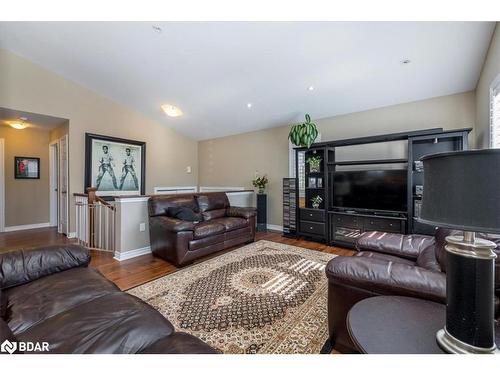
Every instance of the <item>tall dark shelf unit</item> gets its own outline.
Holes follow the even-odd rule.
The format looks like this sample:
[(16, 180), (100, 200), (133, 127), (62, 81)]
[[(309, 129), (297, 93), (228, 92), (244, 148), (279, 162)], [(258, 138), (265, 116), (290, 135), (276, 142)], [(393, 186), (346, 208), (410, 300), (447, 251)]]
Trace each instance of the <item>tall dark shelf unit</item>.
[[(296, 148), (296, 174), (297, 178), (296, 211), (297, 235), (339, 246), (353, 247), (357, 237), (365, 231), (377, 230), (387, 232), (433, 234), (434, 228), (416, 222), (420, 197), (416, 187), (422, 184), (423, 174), (415, 163), (424, 155), (445, 151), (464, 150), (468, 148), (468, 138), (471, 128), (445, 131), (441, 128), (425, 130), (390, 134), (317, 143), (308, 148)], [(407, 170), (407, 210), (403, 212), (361, 209), (350, 211), (333, 206), (333, 184), (334, 174), (338, 166), (384, 166), (390, 164), (404, 165)], [(407, 158), (366, 160), (335, 161), (335, 148), (339, 147), (396, 141), (407, 140)], [(320, 156), (322, 160), (319, 172), (311, 172), (306, 162), (310, 156)], [(320, 195), (324, 200), (318, 209), (312, 208), (311, 198)], [(322, 185), (318, 187), (317, 179), (321, 179)], [(315, 180), (317, 186), (311, 186)]]
[(297, 232), (297, 224), (296, 220), (297, 214), (297, 178), (284, 178), (283, 181), (283, 236), (295, 236)]

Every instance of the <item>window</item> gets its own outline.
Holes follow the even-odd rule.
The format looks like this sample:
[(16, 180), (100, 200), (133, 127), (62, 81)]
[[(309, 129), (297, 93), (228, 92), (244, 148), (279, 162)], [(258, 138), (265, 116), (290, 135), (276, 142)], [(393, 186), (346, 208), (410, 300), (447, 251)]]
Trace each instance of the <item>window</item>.
[(493, 82), (490, 87), (490, 148), (500, 148), (500, 73)]

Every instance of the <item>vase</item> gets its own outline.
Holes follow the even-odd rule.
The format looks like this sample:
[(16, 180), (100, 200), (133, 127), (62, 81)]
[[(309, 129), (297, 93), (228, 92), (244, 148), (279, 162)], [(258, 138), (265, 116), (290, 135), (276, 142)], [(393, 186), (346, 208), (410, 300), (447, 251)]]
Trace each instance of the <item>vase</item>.
[(258, 194), (264, 194), (264, 188), (259, 188), (258, 190)]
[(313, 202), (312, 206), (314, 209), (318, 209), (319, 208), (319, 204), (314, 204)]
[(316, 173), (320, 172), (320, 168), (321, 167), (317, 166), (310, 165), (310, 173)]

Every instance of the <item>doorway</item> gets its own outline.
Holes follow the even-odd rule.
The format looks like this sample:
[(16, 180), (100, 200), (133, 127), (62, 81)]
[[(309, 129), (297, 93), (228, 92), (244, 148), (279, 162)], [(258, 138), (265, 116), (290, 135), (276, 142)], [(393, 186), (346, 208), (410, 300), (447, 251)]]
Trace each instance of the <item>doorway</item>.
[(3, 138), (0, 138), (0, 232), (4, 232), (5, 228), (5, 177), (4, 148), (5, 143)]
[(60, 138), (51, 142), (49, 146), (49, 160), (50, 166), (49, 170), (50, 188), (50, 225), (57, 227), (58, 233), (68, 235), (69, 198), (68, 193), (68, 135), (65, 135)]

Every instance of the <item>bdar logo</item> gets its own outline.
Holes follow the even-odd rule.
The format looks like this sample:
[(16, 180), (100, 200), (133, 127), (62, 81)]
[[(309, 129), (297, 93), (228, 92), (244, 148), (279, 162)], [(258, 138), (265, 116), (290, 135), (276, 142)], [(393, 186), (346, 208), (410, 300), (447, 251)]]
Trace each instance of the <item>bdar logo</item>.
[(0, 351), (5, 353), (6, 352), (10, 354), (12, 354), (16, 351), (17, 347), (17, 343), (15, 342), (10, 342), (10, 341), (6, 339), (0, 346)]

